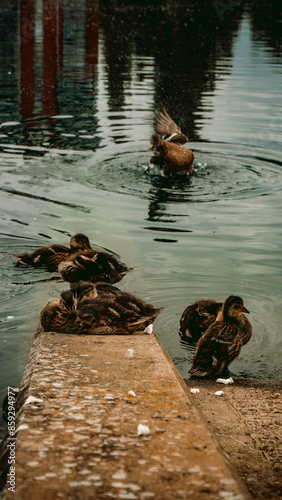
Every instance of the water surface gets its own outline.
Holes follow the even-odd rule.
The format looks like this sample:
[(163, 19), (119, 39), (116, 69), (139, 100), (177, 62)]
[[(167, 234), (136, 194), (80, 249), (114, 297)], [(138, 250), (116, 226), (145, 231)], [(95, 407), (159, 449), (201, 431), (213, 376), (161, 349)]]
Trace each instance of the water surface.
[[(180, 316), (187, 305), (200, 298), (224, 299), (231, 294), (242, 295), (253, 325), (253, 336), (231, 368), (234, 377), (281, 381), (281, 305), (282, 187), (281, 38), (279, 34), (279, 2), (268, 3), (267, 16), (263, 3), (259, 6), (246, 2), (222, 11), (212, 2), (180, 2), (173, 10), (170, 4), (111, 2), (80, 1), (73, 3), (32, 0), (24, 0), (1, 7), (0, 74), (0, 188), (1, 222), (0, 287), (1, 291), (0, 374), (2, 397), (8, 385), (18, 387), (41, 311), (48, 300), (57, 297), (66, 286), (55, 273), (25, 268), (16, 264), (12, 254), (29, 251), (50, 243), (68, 244), (70, 236), (77, 232), (87, 233), (92, 244), (115, 251), (134, 270), (122, 280), (119, 287), (165, 309), (155, 322), (155, 330), (184, 378), (188, 377), (193, 350), (178, 334)], [(156, 110), (163, 104), (188, 136), (194, 153), (196, 173), (192, 176), (165, 177), (150, 163), (149, 142)]]

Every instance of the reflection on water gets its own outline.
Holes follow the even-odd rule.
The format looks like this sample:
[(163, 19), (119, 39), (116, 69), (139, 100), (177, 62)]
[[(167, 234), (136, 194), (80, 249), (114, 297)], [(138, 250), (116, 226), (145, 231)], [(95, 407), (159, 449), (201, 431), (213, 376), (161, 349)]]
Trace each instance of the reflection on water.
[[(203, 296), (223, 300), (232, 293), (243, 297), (254, 328), (254, 336), (231, 367), (235, 376), (270, 379), (281, 379), (281, 207), (282, 174), (281, 135), (282, 130), (281, 95), (281, 44), (279, 16), (280, 2), (245, 2), (211, 2), (207, 0), (184, 2), (141, 2), (80, 0), (68, 2), (49, 0), (14, 0), (7, 5), (0, 4), (0, 136), (1, 244), (0, 263), (2, 304), (0, 346), (2, 397), (7, 386), (18, 386), (41, 310), (49, 299), (57, 297), (66, 286), (55, 273), (51, 274), (42, 269), (27, 269), (14, 263), (13, 254), (33, 250), (50, 242), (66, 244), (75, 232), (87, 233), (92, 244), (115, 250), (134, 271), (122, 280), (120, 287), (164, 309), (154, 328), (183, 376), (188, 376), (193, 347), (178, 336), (179, 317), (189, 303)], [(166, 177), (150, 164), (149, 145), (155, 111), (163, 104), (190, 139), (195, 156), (195, 174)]]

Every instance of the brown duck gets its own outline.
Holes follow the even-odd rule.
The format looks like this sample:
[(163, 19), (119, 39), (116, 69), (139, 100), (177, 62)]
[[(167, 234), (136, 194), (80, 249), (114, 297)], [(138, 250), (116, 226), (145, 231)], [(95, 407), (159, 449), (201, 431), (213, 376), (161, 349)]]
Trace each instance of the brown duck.
[(184, 311), (181, 317), (180, 322), (180, 329), (181, 333), (192, 340), (197, 341), (212, 323), (215, 321), (218, 314), (222, 307), (223, 303), (214, 300), (206, 299), (202, 299), (188, 306)]
[(87, 249), (91, 249), (90, 243), (88, 238), (85, 234), (78, 233), (71, 238), (70, 243), (70, 248), (59, 244), (56, 244), (45, 246), (36, 250), (32, 254), (25, 253), (18, 255), (13, 256), (22, 264), (35, 267), (46, 267), (50, 271), (57, 271), (60, 263), (70, 257), (70, 255), (79, 253), (79, 252)]
[(242, 346), (246, 344), (250, 339), (252, 335), (252, 325), (243, 313), (250, 313), (244, 306), (242, 298), (233, 295), (227, 298), (215, 321), (211, 324), (203, 335), (202, 335), (197, 343), (193, 359), (193, 364), (190, 373), (194, 376), (198, 377), (215, 378), (219, 375), (227, 373), (229, 364), (240, 354)]
[(63, 279), (70, 283), (76, 283), (82, 281), (96, 282), (101, 281), (112, 283), (120, 281), (124, 275), (131, 271), (133, 268), (129, 268), (124, 264), (118, 260), (112, 255), (108, 253), (96, 251), (91, 249), (92, 250), (86, 250), (72, 255), (67, 259), (66, 259), (59, 264), (58, 269)]
[(155, 122), (154, 133), (151, 138), (151, 149), (155, 155), (151, 158), (150, 162), (157, 165), (162, 168), (164, 173), (194, 172), (193, 164), (194, 158), (193, 152), (189, 149), (182, 147), (188, 140), (187, 136), (183, 134), (181, 130), (170, 117), (164, 109), (158, 113)]
[[(106, 335), (121, 334), (131, 334), (138, 330), (144, 331), (156, 318), (161, 310), (153, 307), (152, 305), (146, 303), (130, 294), (121, 291), (113, 287), (106, 292), (101, 283), (95, 291), (96, 285), (93, 286), (92, 291), (93, 295), (99, 294), (95, 299), (88, 298), (83, 296), (86, 291), (78, 288), (75, 292), (70, 291), (62, 293), (59, 299), (48, 303), (42, 311), (40, 317), (42, 326), (45, 331), (54, 331), (63, 333), (99, 335), (106, 334)], [(84, 300), (81, 300), (81, 293)], [(89, 288), (87, 293), (91, 292)]]

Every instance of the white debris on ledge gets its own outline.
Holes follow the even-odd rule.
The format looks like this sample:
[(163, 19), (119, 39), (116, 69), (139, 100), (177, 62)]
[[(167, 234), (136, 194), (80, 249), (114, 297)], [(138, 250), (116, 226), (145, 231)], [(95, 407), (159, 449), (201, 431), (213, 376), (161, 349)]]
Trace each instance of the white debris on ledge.
[(234, 383), (234, 379), (233, 381), (232, 377), (226, 379), (220, 378), (216, 379), (216, 382), (219, 383), (226, 384), (224, 385), (232, 384)]
[(133, 357), (134, 353), (134, 349), (127, 349), (127, 356), (132, 357)]
[(190, 393), (195, 394), (199, 393), (201, 391), (197, 388), (191, 388), (190, 391)]
[(222, 390), (220, 391), (216, 391), (214, 394), (217, 396), (222, 396), (224, 393)]
[(130, 396), (136, 397), (136, 395), (134, 391), (133, 390), (129, 390), (128, 393), (129, 397)]
[(140, 435), (148, 435), (150, 432), (150, 430), (148, 426), (142, 424), (138, 424), (137, 433), (138, 437)]
[(149, 334), (151, 334), (153, 331), (153, 324), (148, 325), (144, 330), (144, 333)]
[(37, 402), (42, 403), (43, 401), (43, 399), (37, 398), (33, 396), (29, 396), (26, 400), (24, 404), (27, 405), (25, 404), (35, 403)]

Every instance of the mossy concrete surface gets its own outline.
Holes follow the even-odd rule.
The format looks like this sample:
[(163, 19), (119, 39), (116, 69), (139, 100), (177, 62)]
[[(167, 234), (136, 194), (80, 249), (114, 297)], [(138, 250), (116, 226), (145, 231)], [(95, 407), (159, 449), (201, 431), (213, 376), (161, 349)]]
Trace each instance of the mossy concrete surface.
[[(15, 473), (15, 491), (8, 491), (8, 482), (4, 491), (4, 500), (16, 499), (25, 500), (82, 499), (173, 500), (177, 499), (210, 500), (244, 500), (250, 497), (218, 446), (203, 417), (193, 405), (187, 388), (165, 350), (155, 335), (138, 334), (130, 336), (93, 336), (44, 333), (39, 329), (35, 336), (17, 400), (17, 423)], [(145, 426), (144, 434), (138, 434), (139, 423)], [(3, 453), (2, 464), (8, 458)]]

